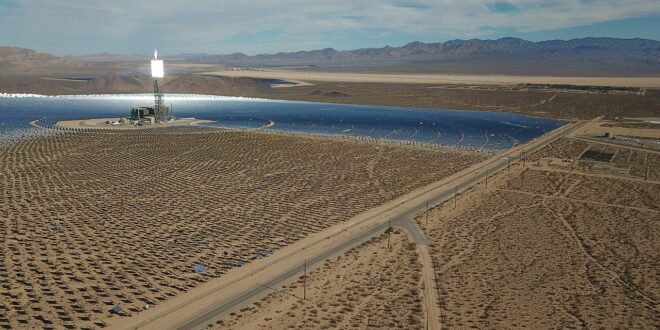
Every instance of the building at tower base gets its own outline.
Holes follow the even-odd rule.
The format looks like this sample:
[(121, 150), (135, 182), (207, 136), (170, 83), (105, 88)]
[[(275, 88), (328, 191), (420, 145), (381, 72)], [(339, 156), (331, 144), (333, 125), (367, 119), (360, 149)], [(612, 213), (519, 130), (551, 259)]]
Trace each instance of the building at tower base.
[(163, 60), (159, 60), (157, 50), (154, 50), (154, 57), (151, 61), (151, 69), (152, 77), (154, 80), (154, 95), (155, 107), (139, 107), (131, 109), (131, 120), (137, 124), (144, 124), (153, 123), (157, 124), (164, 123), (174, 119), (172, 115), (170, 107), (164, 106), (163, 95), (163, 91), (162, 87), (164, 83), (164, 65)]

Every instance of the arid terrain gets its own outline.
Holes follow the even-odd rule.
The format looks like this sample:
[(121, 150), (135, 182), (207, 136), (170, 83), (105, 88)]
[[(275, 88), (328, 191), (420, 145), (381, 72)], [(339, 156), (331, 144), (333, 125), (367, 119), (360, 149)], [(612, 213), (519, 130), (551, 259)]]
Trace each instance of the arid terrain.
[(334, 82), (315, 82), (310, 85), (302, 85), (284, 88), (275, 88), (267, 94), (258, 94), (254, 96), (267, 98), (337, 103), (399, 106), (404, 107), (465, 109), (470, 110), (499, 111), (562, 119), (590, 119), (602, 115), (607, 118), (640, 117), (660, 117), (660, 89), (638, 89), (549, 85), (456, 85)]
[(575, 139), (561, 139), (459, 196), (431, 210), (427, 221), (424, 214), (417, 219), (428, 236), (434, 260), (443, 328), (614, 328), (647, 329), (657, 327), (660, 321), (658, 310), (659, 285), (657, 254), (660, 244), (657, 239), (660, 232), (660, 152)]
[[(484, 158), (486, 154), (445, 149), (433, 149), (339, 139), (256, 132), (220, 131), (210, 129), (173, 127), (155, 130), (109, 131), (58, 134), (26, 140), (4, 146), (0, 155), (0, 217), (3, 221), (0, 272), (2, 302), (0, 306), (0, 326), (15, 328), (106, 327), (115, 319), (138, 313), (253, 260), (267, 257), (282, 247), (421, 186), (436, 181)], [(407, 321), (418, 325), (419, 316)], [(109, 312), (118, 305), (117, 313)]]
[[(239, 52), (228, 54), (182, 54), (165, 56), (165, 60), (175, 64), (172, 71), (177, 73), (214, 67), (276, 67), (293, 67), (312, 72), (318, 71), (383, 73), (381, 72), (455, 74), (462, 75), (473, 74), (533, 76), (648, 77), (657, 77), (660, 72), (658, 53), (660, 48), (660, 41), (650, 39), (594, 38), (585, 38), (566, 40), (550, 40), (537, 42), (511, 37), (504, 37), (494, 40), (471, 39), (429, 43), (413, 41), (404, 45), (344, 50), (329, 48), (267, 54), (248, 55)], [(98, 70), (131, 72), (146, 69), (140, 60), (151, 54), (112, 54), (106, 53), (60, 57), (30, 49), (0, 46), (0, 70), (9, 73), (33, 73), (47, 70), (63, 73), (89, 73)]]
[[(603, 115), (609, 119), (633, 117), (660, 118), (660, 89), (649, 88), (543, 84), (481, 84), (477, 83), (435, 84), (383, 82), (342, 82), (286, 80), (284, 84), (277, 82), (270, 87), (267, 80), (239, 76), (248, 74), (241, 73), (236, 77), (202, 75), (196, 74), (176, 75), (167, 79), (164, 89), (168, 93), (194, 93), (201, 94), (256, 97), (260, 98), (335, 103), (397, 106), (415, 108), (443, 108), (508, 112), (563, 119), (589, 119)], [(0, 76), (0, 93), (33, 93), (50, 95), (121, 93), (149, 93), (153, 87), (149, 78), (141, 74), (126, 75), (108, 74), (91, 80), (47, 79), (41, 76)]]
[[(536, 153), (512, 160), (512, 166), (416, 218), (424, 232), (411, 243), (412, 231), (404, 226), (335, 257), (309, 272), (306, 301), (301, 301), (302, 278), (272, 289), (273, 293), (215, 322), (216, 328), (424, 328), (426, 323), (443, 328), (653, 328), (659, 325), (657, 252), (660, 217), (660, 152), (657, 148), (660, 111), (660, 81), (652, 74), (643, 77), (535, 76), (393, 72), (330, 70), (319, 68), (223, 70), (222, 63), (174, 64), (164, 87), (167, 93), (195, 93), (323, 102), (500, 111), (564, 119), (590, 119), (601, 116), (615, 121), (589, 123), (577, 134), (557, 140)], [(335, 138), (191, 127), (128, 130), (93, 130), (88, 127), (66, 132), (44, 129), (39, 137), (17, 141), (13, 137), (0, 146), (0, 239), (0, 328), (97, 328), (143, 322), (143, 318), (172, 310), (192, 292), (246, 270), (305, 239), (409, 193), (493, 156), (482, 152), (409, 146)], [(0, 77), (0, 92), (58, 94), (133, 93), (150, 92), (153, 85), (142, 64), (111, 59), (71, 59), (28, 53), (29, 61), (17, 71)], [(188, 310), (180, 314), (181, 321), (198, 316)]]
[(528, 75), (497, 75), (437, 74), (404, 73), (376, 72), (371, 73), (351, 72), (324, 72), (295, 69), (267, 69), (209, 72), (204, 74), (219, 76), (232, 77), (247, 77), (301, 81), (326, 82), (372, 83), (409, 84), (464, 85), (503, 85), (536, 84), (568, 85), (583, 86), (608, 86), (646, 88), (660, 88), (660, 77), (603, 77), (581, 76), (550, 76)]
[[(427, 235), (432, 259), (428, 267), (420, 267), (418, 249), (396, 228), (392, 237), (392, 250), (387, 250), (386, 234), (335, 258), (309, 273), (306, 282), (302, 277), (281, 287), (270, 287), (271, 294), (213, 323), (215, 328), (243, 329), (370, 328), (424, 328), (427, 321), (439, 323), (441, 328), (653, 328), (658, 322), (657, 297), (660, 292), (657, 282), (655, 251), (660, 247), (655, 239), (658, 233), (660, 182), (660, 152), (656, 149), (614, 144), (613, 140), (598, 141), (578, 135), (600, 126), (602, 122), (594, 121), (579, 129), (575, 135), (555, 141), (539, 151), (513, 161), (511, 166), (452, 199), (417, 216), (417, 223)], [(434, 272), (440, 312), (437, 320), (427, 320), (421, 277), (427, 269)], [(303, 284), (306, 283), (307, 300), (302, 300)], [(609, 122), (605, 127), (617, 125)]]
[(84, 1), (0, 0), (0, 329), (214, 330), (357, 329), (391, 330), (498, 329), (660, 329), (660, 0), (522, 0), (218, 1)]
[(302, 277), (294, 283), (279, 289), (264, 298), (217, 322), (215, 329), (330, 329), (334, 328), (419, 329), (424, 329), (425, 315), (422, 306), (422, 293), (421, 268), (415, 246), (401, 230), (394, 230), (391, 235), (388, 249), (388, 233), (384, 234), (365, 243), (331, 260), (327, 260), (324, 265), (308, 273), (306, 284), (306, 300), (302, 300), (305, 281)]
[[(596, 38), (538, 43), (511, 38), (492, 41), (470, 40), (434, 44), (412, 43), (401, 47), (347, 51), (328, 49), (317, 51), (250, 56), (244, 54), (172, 56), (165, 59), (166, 74), (165, 93), (187, 93), (340, 103), (516, 112), (538, 116), (567, 119), (589, 119), (602, 115), (610, 119), (628, 117), (660, 117), (660, 76), (658, 72), (657, 41)], [(149, 56), (100, 54), (80, 57), (58, 57), (23, 48), (0, 47), (0, 93), (32, 93), (50, 95), (122, 93), (148, 93), (154, 89), (149, 74)], [(514, 57), (502, 56), (502, 51), (516, 53)]]
[[(261, 258), (265, 260), (282, 248), (428, 184), (433, 183), (491, 156), (485, 153), (258, 131), (235, 131), (198, 127), (165, 127), (160, 129), (61, 131), (1, 146), (0, 160), (2, 237), (0, 326), (7, 328), (102, 328), (151, 311), (200, 286)], [(535, 153), (514, 159), (512, 166), (417, 218), (428, 242), (423, 252), (398, 228), (390, 238), (393, 249), (387, 251), (387, 235), (375, 239), (310, 271), (307, 284), (308, 301), (300, 302), (301, 279), (272, 289), (272, 294), (214, 323), (218, 328), (330, 328), (334, 327), (421, 328), (428, 322), (451, 328), (530, 328), (585, 327), (651, 328), (658, 323), (657, 239), (660, 201), (660, 151), (616, 138), (595, 137), (605, 131), (642, 133), (652, 139), (659, 137), (654, 124), (629, 121), (622, 124), (595, 120)], [(427, 308), (432, 308), (426, 289), (438, 290), (439, 317), (427, 318)], [(422, 283), (436, 283), (432, 289)]]

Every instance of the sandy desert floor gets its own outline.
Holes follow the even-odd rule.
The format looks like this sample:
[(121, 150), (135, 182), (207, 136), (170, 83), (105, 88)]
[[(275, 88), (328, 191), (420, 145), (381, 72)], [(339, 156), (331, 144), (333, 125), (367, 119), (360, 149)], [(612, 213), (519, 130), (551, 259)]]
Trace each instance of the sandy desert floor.
[(459, 196), (455, 208), (453, 199), (429, 211), (428, 226), (423, 215), (417, 220), (430, 238), (442, 313), (441, 324), (448, 328), (605, 328), (650, 329), (660, 324), (658, 299), (660, 295), (657, 252), (660, 247), (660, 153), (565, 138), (528, 157), (523, 165), (518, 163)]
[(329, 82), (385, 83), (420, 84), (481, 84), (500, 85), (530, 83), (605, 86), (637, 87), (648, 88), (660, 88), (660, 77), (563, 77), (508, 75), (470, 75), (448, 74), (408, 74), (386, 73), (361, 73), (301, 71), (281, 69), (260, 69), (262, 70), (227, 71), (207, 72), (206, 74), (234, 77), (244, 77), (276, 79), (312, 82), (316, 81)]
[(322, 266), (310, 272), (307, 278), (307, 299), (302, 301), (303, 278), (270, 294), (262, 299), (217, 322), (215, 329), (344, 329), (352, 328), (367, 329), (424, 329), (425, 317), (423, 307), (421, 268), (415, 244), (410, 241), (405, 233), (396, 229), (391, 234), (389, 251), (387, 233), (373, 239), (333, 259), (329, 260)]
[[(208, 128), (171, 128), (157, 130), (103, 131), (59, 134), (26, 140), (2, 147), (0, 154), (0, 239), (0, 328), (97, 328), (111, 325), (114, 319), (137, 313), (223, 274), (229, 269), (269, 255), (280, 248), (305, 236), (346, 220), (357, 214), (414, 189), (435, 181), (487, 157), (481, 153), (412, 147), (330, 138), (308, 137), (260, 132), (220, 131)], [(122, 308), (118, 315), (108, 312), (115, 306)], [(204, 265), (203, 273), (194, 272), (195, 265)]]
[(660, 118), (660, 89), (588, 88), (544, 85), (532, 86), (510, 85), (470, 85), (460, 84), (448, 85), (426, 84), (381, 83), (331, 82), (314, 82), (314, 84), (284, 88), (278, 88), (269, 93), (255, 94), (256, 97), (290, 100), (351, 104), (384, 105), (419, 108), (441, 108), (507, 112), (562, 119), (591, 119), (598, 116), (604, 116), (608, 119), (628, 117), (653, 117)]

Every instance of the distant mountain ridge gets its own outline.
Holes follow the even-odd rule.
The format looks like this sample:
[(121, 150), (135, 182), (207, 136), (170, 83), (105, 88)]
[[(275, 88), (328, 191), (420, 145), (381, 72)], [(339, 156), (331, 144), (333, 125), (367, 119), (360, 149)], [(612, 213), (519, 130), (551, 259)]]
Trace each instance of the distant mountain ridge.
[(15, 47), (0, 47), (0, 74), (29, 74), (46, 70), (54, 71), (76, 69), (86, 69), (92, 67), (94, 64), (87, 63), (68, 57), (60, 57), (45, 53), (41, 53), (31, 49)]
[(305, 65), (343, 63), (365, 63), (401, 61), (409, 62), (430, 61), (456, 61), (474, 59), (513, 59), (563, 61), (567, 60), (609, 63), (609, 62), (660, 65), (660, 41), (645, 39), (590, 38), (566, 40), (554, 40), (535, 42), (508, 37), (494, 40), (469, 39), (434, 43), (412, 42), (400, 47), (369, 48), (341, 51), (330, 48), (309, 51), (287, 52), (249, 56), (242, 53), (223, 55), (195, 56), (190, 59), (199, 63), (235, 65)]
[[(425, 73), (494, 74), (537, 75), (608, 75), (631, 76), (660, 74), (660, 41), (645, 39), (589, 38), (533, 42), (517, 38), (508, 37), (495, 40), (454, 40), (434, 43), (412, 42), (399, 47), (366, 48), (341, 51), (331, 48), (318, 50), (262, 54), (251, 56), (241, 53), (221, 55), (197, 54), (183, 54), (164, 56), (165, 60), (181, 64), (219, 65), (227, 68), (234, 67), (302, 66), (319, 67), (329, 70)], [(124, 73), (136, 70), (148, 70), (148, 61), (152, 54), (138, 55), (120, 55), (104, 53), (81, 56), (58, 57), (28, 49), (12, 47), (0, 47), (0, 74), (45, 74), (63, 76), (74, 74), (99, 77), (98, 73), (120, 72)]]
[(10, 72), (27, 70), (36, 65), (56, 62), (60, 60), (60, 58), (49, 54), (41, 53), (29, 49), (14, 47), (0, 47), (0, 71), (5, 72)]
[(15, 47), (0, 47), (0, 58), (4, 61), (12, 61), (27, 60), (31, 61), (44, 60), (50, 60), (59, 59), (56, 56), (48, 54), (38, 52), (30, 49)]

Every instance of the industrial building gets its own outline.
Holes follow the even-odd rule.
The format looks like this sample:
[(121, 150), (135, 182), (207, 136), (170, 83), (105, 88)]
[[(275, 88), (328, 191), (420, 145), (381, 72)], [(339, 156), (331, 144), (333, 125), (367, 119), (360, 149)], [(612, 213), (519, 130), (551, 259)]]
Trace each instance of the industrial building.
[(142, 122), (155, 123), (155, 108), (153, 107), (139, 107), (131, 109), (131, 117), (130, 117), (133, 122)]

